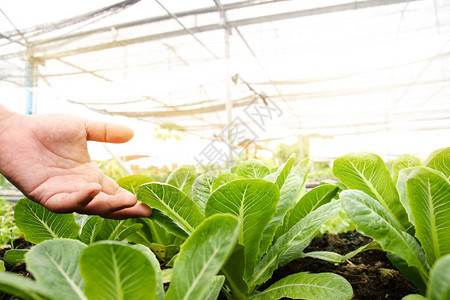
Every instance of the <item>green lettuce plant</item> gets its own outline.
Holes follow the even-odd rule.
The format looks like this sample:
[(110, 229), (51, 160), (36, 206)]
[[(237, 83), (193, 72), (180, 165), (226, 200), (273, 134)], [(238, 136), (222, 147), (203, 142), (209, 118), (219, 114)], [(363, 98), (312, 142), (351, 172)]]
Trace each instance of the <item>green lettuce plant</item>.
[(91, 216), (75, 214), (57, 214), (52, 212), (40, 205), (26, 198), (18, 201), (14, 209), (14, 213), (16, 224), (24, 235), (25, 239), (30, 242), (37, 244), (47, 240), (61, 238), (78, 239), (84, 243), (89, 244), (101, 240), (123, 240), (133, 233), (140, 229), (142, 225), (134, 223), (132, 219), (126, 220), (120, 220), (104, 219), (98, 216)]
[(262, 291), (257, 289), (269, 279), (278, 267), (304, 255), (303, 251), (320, 230), (321, 226), (340, 212), (340, 201), (330, 202), (336, 194), (338, 187), (326, 184), (313, 192), (304, 193), (304, 183), (311, 164), (310, 160), (304, 160), (295, 166), (293, 157), (282, 166), (272, 173), (268, 167), (258, 161), (247, 161), (237, 167), (234, 174), (225, 174), (214, 179), (210, 177), (198, 177), (192, 185), (190, 195), (186, 194), (179, 184), (189, 180), (179, 180), (174, 184), (152, 182), (139, 186), (137, 194), (138, 199), (156, 209), (163, 212), (188, 234), (192, 234), (203, 220), (223, 213), (234, 215), (239, 221), (238, 239), (233, 252), (219, 272), (226, 277), (224, 291), (229, 299), (276, 299), (284, 297), (312, 299), (351, 299), (353, 289), (345, 279), (335, 274), (315, 274), (299, 273), (288, 276)]
[[(430, 270), (438, 259), (450, 254), (450, 147), (435, 152), (420, 166), (418, 160), (405, 155), (392, 163), (392, 176), (382, 159), (377, 155), (369, 153), (360, 153), (350, 154), (337, 159), (334, 164), (333, 169), (335, 176), (350, 189), (340, 193), (340, 197), (344, 210), (360, 231), (376, 240), (384, 251), (388, 252), (388, 257), (410, 281), (414, 283), (421, 293), (425, 295), (428, 285), (428, 290), (433, 289), (430, 278)], [(427, 295), (433, 295), (435, 291), (431, 290)], [(439, 271), (435, 276), (439, 277)]]
[(415, 294), (408, 295), (402, 298), (402, 300), (450, 300), (450, 255), (447, 254), (437, 260), (431, 269), (430, 273), (430, 277), (427, 290), (426, 292), (426, 296)]
[[(25, 239), (31, 243), (38, 244), (48, 240), (65, 238), (66, 239), (76, 239), (86, 244), (90, 244), (102, 240), (109, 240), (122, 241), (135, 232), (142, 228), (142, 224), (138, 224), (133, 220), (120, 220), (104, 219), (98, 216), (90, 216), (74, 214), (57, 214), (52, 212), (40, 205), (26, 198), (19, 200), (14, 208), (14, 213), (15, 221), (17, 226), (23, 234)], [(11, 264), (15, 264), (22, 261), (28, 250), (16, 249), (11, 249), (5, 253), (5, 261)]]
[[(14, 209), (15, 221), (23, 233), (27, 241), (37, 244), (50, 239), (61, 238), (77, 239), (86, 244), (90, 244), (102, 240), (113, 240), (120, 241), (125, 240), (146, 246), (152, 250), (161, 261), (168, 261), (177, 253), (182, 242), (187, 238), (188, 234), (177, 225), (161, 211), (154, 210), (151, 218), (141, 218), (121, 220), (104, 219), (98, 216), (91, 216), (75, 214), (56, 214), (28, 199), (24, 198), (18, 201)], [(142, 175), (133, 175), (118, 179), (119, 185), (133, 193), (137, 193), (138, 187), (144, 183), (153, 182), (152, 178)], [(9, 250), (5, 259), (16, 262), (24, 255), (21, 250)]]
[[(179, 251), (181, 243), (189, 236), (185, 231), (174, 223), (166, 214), (159, 210), (153, 209), (151, 218), (140, 218), (130, 219), (128, 222), (136, 224), (141, 224), (142, 228), (127, 236), (127, 240), (131, 242), (144, 245), (151, 249), (162, 262), (167, 262)], [(192, 188), (195, 178), (195, 170), (189, 166), (181, 166), (172, 172), (167, 179), (167, 181), (182, 189)], [(136, 195), (140, 186), (145, 183), (154, 182), (153, 178), (143, 175), (137, 174), (121, 178), (117, 182), (122, 188), (126, 189)]]
[(176, 300), (183, 299), (216, 299), (224, 280), (224, 276), (215, 276), (220, 268), (229, 256), (238, 237), (239, 221), (235, 216), (221, 214), (205, 219), (182, 245), (171, 275), (171, 283), (166, 293), (163, 288), (163, 276), (157, 258), (147, 247), (140, 245), (132, 245), (117, 241), (100, 241), (87, 245), (75, 239), (57, 239), (47, 240), (33, 247), (25, 256), (28, 271), (32, 274), (35, 280), (7, 272), (0, 272), (0, 289), (23, 299), (134, 299)]

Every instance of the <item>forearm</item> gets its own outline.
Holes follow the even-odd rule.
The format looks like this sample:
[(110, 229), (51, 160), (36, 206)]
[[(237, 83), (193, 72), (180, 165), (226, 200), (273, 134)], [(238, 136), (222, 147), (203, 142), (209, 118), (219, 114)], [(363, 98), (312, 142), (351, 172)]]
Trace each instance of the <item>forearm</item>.
[(10, 115), (12, 112), (5, 107), (1, 104), (0, 105), (0, 119), (4, 116)]
[(0, 138), (10, 125), (10, 119), (14, 117), (20, 115), (16, 113), (7, 109), (7, 108), (0, 104)]
[(3, 138), (2, 138), (5, 134), (7, 126), (7, 121), (9, 118), (11, 114), (11, 112), (4, 107), (4, 106), (0, 104), (0, 174), (3, 174), (2, 167), (2, 160), (3, 154), (2, 156), (3, 141), (2, 143)]
[(14, 133), (12, 129), (17, 126), (17, 121), (23, 116), (19, 114), (9, 110), (7, 108), (0, 104), (0, 173), (5, 173), (5, 167), (9, 161), (7, 160), (11, 158), (11, 154), (14, 153), (14, 143), (11, 142), (12, 138), (18, 134)]

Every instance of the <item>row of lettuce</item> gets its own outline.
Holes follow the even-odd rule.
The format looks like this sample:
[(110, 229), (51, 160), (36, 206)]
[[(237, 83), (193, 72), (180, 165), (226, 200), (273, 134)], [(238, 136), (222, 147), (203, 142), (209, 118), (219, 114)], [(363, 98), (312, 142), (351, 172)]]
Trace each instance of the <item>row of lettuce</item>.
[(0, 249), (10, 247), (11, 244), (14, 243), (14, 240), (18, 239), (21, 235), (20, 231), (15, 224), (13, 213), (13, 207), (12, 203), (8, 201), (4, 198), (0, 198)]
[[(193, 167), (183, 166), (175, 170), (163, 184), (145, 176), (135, 175), (119, 179), (118, 183), (154, 209), (151, 217), (125, 220), (113, 220), (75, 214), (55, 214), (27, 199), (20, 200), (15, 207), (16, 223), (28, 241), (37, 244), (29, 250), (10, 250), (5, 255), (4, 260), (12, 265), (25, 260), (27, 268), (35, 280), (6, 272), (0, 272), (0, 290), (26, 299), (217, 299), (221, 291), (228, 299), (279, 299), (285, 297), (297, 299), (352, 299), (352, 286), (341, 276), (330, 273), (313, 274), (302, 272), (285, 277), (265, 289), (260, 288), (273, 274), (276, 269), (298, 258), (313, 257), (336, 263), (342, 263), (358, 253), (372, 248), (386, 251), (390, 260), (417, 288), (421, 295), (408, 295), (403, 299), (450, 299), (450, 148), (436, 150), (423, 162), (410, 155), (401, 156), (387, 167), (379, 156), (369, 153), (355, 153), (338, 158), (333, 165), (333, 173), (339, 181), (325, 182), (307, 192), (303, 187), (312, 163), (308, 158), (296, 164), (293, 156), (274, 172), (258, 160), (247, 161), (232, 169), (232, 173), (215, 177), (208, 174), (197, 176)], [(346, 255), (325, 251), (303, 252), (315, 236), (340, 215), (346, 215), (359, 232), (372, 237), (374, 241)]]

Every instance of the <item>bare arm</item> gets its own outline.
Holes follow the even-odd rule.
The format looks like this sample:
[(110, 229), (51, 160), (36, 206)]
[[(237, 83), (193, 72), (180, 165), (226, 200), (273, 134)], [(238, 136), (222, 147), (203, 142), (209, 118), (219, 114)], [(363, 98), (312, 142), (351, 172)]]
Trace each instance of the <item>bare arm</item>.
[(30, 116), (25, 116), (9, 111), (0, 105), (0, 172), (29, 198), (52, 211), (61, 213), (74, 212), (99, 215), (108, 218), (146, 217), (150, 215), (151, 211), (145, 204), (139, 203), (134, 195), (119, 187), (116, 182), (102, 173), (90, 159), (87, 149), (87, 140), (103, 142), (120, 143), (126, 142), (134, 136), (132, 130), (124, 126), (87, 120), (68, 115), (59, 114)]

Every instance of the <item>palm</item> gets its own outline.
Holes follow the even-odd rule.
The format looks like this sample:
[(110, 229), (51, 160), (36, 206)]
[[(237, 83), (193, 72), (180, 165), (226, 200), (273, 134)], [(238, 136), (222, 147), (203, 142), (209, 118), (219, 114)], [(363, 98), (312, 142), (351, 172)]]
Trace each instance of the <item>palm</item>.
[(122, 127), (114, 126), (105, 127), (103, 123), (88, 122), (75, 117), (59, 115), (47, 116), (15, 117), (2, 139), (2, 157), (9, 163), (3, 167), (3, 173), (31, 199), (56, 212), (67, 212), (76, 211), (81, 213), (96, 214), (106, 217), (119, 218), (148, 215), (150, 210), (142, 204), (137, 205), (135, 196), (119, 187), (112, 179), (106, 176), (91, 162), (87, 149), (87, 139), (114, 142), (125, 142), (133, 135), (131, 131)]

